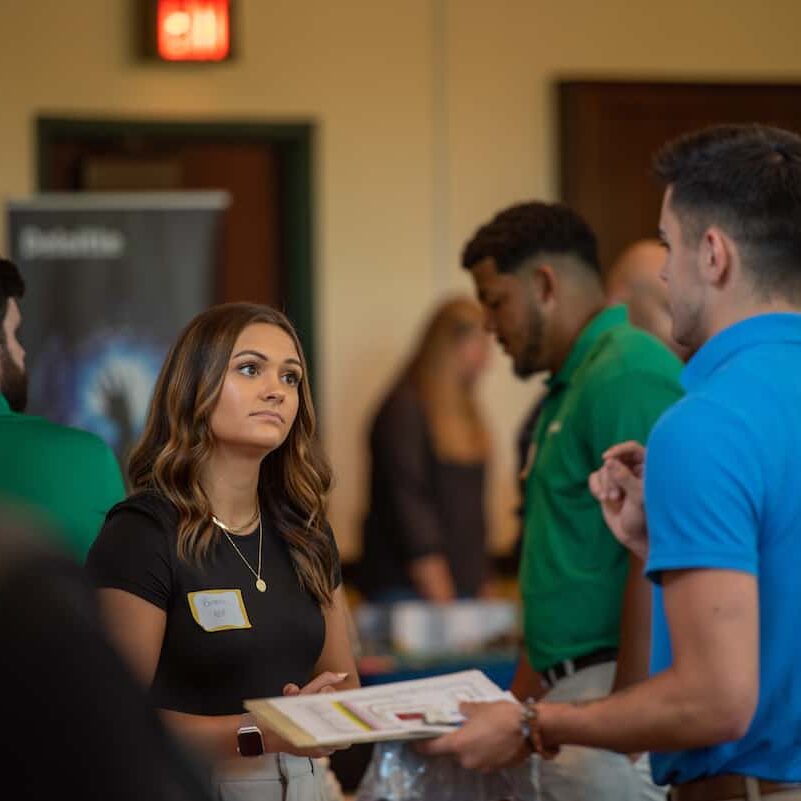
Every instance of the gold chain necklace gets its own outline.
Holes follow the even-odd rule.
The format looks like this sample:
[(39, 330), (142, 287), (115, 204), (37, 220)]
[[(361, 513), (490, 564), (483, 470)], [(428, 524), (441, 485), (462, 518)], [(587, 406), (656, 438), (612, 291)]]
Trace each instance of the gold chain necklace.
[(257, 504), (256, 510), (251, 518), (246, 523), (236, 527), (229, 526), (212, 514), (212, 522), (224, 531), (233, 534), (241, 534), (249, 530), (256, 522), (260, 515), (260, 508)]
[(259, 528), (259, 542), (258, 569), (254, 570), (233, 540), (229, 532), (238, 533), (254, 523), (256, 518), (255, 516), (247, 525), (237, 529), (232, 529), (224, 524), (212, 514), (212, 522), (222, 531), (250, 572), (255, 576), (256, 580), (255, 585), (257, 590), (262, 593), (266, 591), (267, 587), (265, 580), (261, 578), (262, 562), (262, 551), (263, 533), (260, 509), (257, 513)]

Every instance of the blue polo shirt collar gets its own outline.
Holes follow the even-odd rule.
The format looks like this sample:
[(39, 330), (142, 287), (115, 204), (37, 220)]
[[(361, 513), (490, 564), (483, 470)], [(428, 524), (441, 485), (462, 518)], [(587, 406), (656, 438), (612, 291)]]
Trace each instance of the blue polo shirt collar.
[(627, 321), (627, 309), (625, 305), (616, 305), (602, 310), (585, 325), (575, 342), (567, 358), (558, 372), (549, 378), (546, 383), (551, 390), (556, 386), (569, 384), (574, 374), (590, 350), (600, 337), (610, 329)]
[(681, 382), (686, 391), (691, 391), (703, 383), (716, 371), (742, 350), (758, 345), (773, 343), (801, 343), (801, 313), (783, 312), (763, 314), (740, 321), (726, 328), (715, 335), (704, 344), (688, 362), (681, 375)]

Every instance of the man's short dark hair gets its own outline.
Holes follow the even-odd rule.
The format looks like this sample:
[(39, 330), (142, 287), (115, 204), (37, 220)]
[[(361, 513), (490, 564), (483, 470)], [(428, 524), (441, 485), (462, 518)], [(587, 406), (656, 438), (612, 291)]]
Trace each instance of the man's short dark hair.
[[(23, 280), (16, 265), (8, 259), (0, 258), (0, 323), (5, 319), (8, 300), (11, 298), (20, 299), (24, 295), (25, 289), (25, 285)], [(4, 344), (2, 329), (0, 329), (0, 344)]]
[(492, 258), (498, 272), (513, 272), (525, 261), (541, 254), (571, 256), (600, 277), (596, 236), (588, 224), (576, 212), (564, 205), (557, 203), (527, 202), (510, 207), (500, 212), (488, 223), (482, 226), (464, 248), (462, 255), (462, 266), (467, 269), (488, 258)]
[(679, 219), (685, 241), (694, 244), (709, 226), (717, 225), (736, 241), (742, 251), (744, 264), (751, 270), (757, 287), (768, 296), (781, 296), (791, 299), (801, 299), (801, 137), (789, 131), (753, 124), (717, 126), (686, 135), (665, 145), (654, 157), (654, 172), (671, 190), (671, 207)]

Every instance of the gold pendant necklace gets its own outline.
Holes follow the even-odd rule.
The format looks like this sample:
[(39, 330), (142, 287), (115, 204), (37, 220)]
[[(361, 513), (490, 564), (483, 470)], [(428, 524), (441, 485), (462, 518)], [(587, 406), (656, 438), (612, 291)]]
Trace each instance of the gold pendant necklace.
[[(212, 514), (212, 522), (222, 531), (250, 572), (255, 576), (256, 580), (255, 585), (257, 590), (262, 593), (266, 591), (267, 587), (265, 580), (261, 578), (262, 562), (262, 552), (263, 534), (261, 514), (259, 509), (256, 516), (245, 526), (238, 529), (233, 529), (227, 526)], [(254, 570), (249, 563), (231, 537), (230, 533), (240, 533), (255, 522), (257, 516), (259, 527), (259, 544), (258, 569)]]

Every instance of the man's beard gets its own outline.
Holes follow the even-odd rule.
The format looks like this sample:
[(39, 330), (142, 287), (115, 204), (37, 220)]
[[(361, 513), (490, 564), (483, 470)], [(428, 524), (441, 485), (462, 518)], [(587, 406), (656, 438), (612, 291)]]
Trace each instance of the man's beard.
[(23, 412), (27, 405), (27, 397), (28, 379), (24, 368), (20, 368), (11, 358), (7, 348), (0, 344), (0, 391), (6, 399), (12, 411)]
[(544, 323), (543, 318), (538, 308), (532, 303), (529, 308), (529, 323), (525, 347), (519, 355), (513, 360), (513, 372), (519, 378), (526, 378), (543, 370), (542, 359), (542, 348)]

